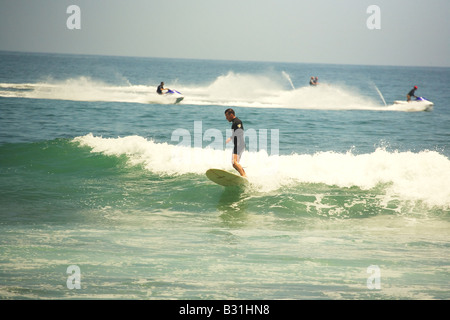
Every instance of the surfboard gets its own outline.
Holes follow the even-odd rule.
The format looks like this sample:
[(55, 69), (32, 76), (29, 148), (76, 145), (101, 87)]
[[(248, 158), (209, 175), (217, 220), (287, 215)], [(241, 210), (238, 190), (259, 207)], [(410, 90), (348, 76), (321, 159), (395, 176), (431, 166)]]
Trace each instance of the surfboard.
[(219, 169), (210, 169), (206, 171), (206, 176), (212, 181), (218, 184), (226, 187), (229, 186), (239, 186), (244, 185), (248, 183), (247, 179), (239, 175), (237, 175), (227, 171)]

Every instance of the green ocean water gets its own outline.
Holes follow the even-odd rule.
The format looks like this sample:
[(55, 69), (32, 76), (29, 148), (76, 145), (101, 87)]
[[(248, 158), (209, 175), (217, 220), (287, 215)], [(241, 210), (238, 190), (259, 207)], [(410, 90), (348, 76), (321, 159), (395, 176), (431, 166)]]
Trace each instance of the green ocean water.
[[(449, 68), (422, 68), (265, 63), (10, 53), (0, 53), (0, 296), (4, 299), (401, 299), (449, 299), (449, 230), (450, 186), (448, 85), (450, 74)], [(224, 188), (209, 181), (203, 172), (212, 167), (232, 171), (230, 146), (224, 144), (230, 127), (222, 112), (229, 107), (234, 109), (246, 128), (247, 150), (241, 159), (251, 182), (248, 188)], [(435, 103), (432, 109), (424, 112), (419, 106), (404, 110), (393, 102), (402, 99), (413, 85), (419, 85), (419, 93)], [(160, 81), (184, 94), (185, 100), (175, 105), (160, 101), (154, 92)], [(307, 85), (310, 75), (319, 75), (321, 85), (315, 89)], [(77, 275), (81, 287), (72, 288)], [(70, 266), (77, 266), (80, 274), (72, 273)]]

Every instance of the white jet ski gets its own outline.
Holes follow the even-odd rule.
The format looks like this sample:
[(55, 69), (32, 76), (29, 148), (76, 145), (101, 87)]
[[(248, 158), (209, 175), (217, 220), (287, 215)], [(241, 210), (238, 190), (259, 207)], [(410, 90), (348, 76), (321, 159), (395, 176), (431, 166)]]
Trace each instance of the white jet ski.
[(433, 108), (434, 103), (422, 97), (417, 97), (416, 100), (411, 100), (410, 102), (406, 101), (394, 101), (395, 106), (396, 105), (403, 106), (408, 109), (420, 109), (424, 111), (427, 111)]
[(169, 90), (167, 92), (163, 94), (163, 97), (169, 101), (169, 103), (177, 104), (177, 103), (181, 102), (184, 98), (184, 97), (179, 91), (171, 89), (167, 89)]

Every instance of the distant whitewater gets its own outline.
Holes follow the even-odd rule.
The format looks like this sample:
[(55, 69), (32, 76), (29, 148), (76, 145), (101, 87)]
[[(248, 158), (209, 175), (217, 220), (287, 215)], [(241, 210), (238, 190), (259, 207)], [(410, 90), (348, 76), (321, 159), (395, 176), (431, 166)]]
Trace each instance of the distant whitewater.
[[(287, 72), (268, 74), (254, 74), (238, 73), (230, 71), (225, 75), (218, 76), (213, 82), (202, 86), (177, 83), (176, 89), (182, 92), (185, 98), (182, 104), (195, 105), (211, 105), (265, 108), (315, 109), (324, 110), (365, 110), (388, 111), (424, 111), (393, 105), (386, 106), (381, 104), (372, 97), (367, 97), (354, 88), (331, 84), (321, 84), (315, 87), (307, 86), (302, 86), (295, 88)], [(0, 83), (0, 97), (14, 97), (38, 99), (50, 99), (80, 101), (91, 101), (124, 102), (146, 104), (168, 104), (173, 103), (155, 93), (156, 85), (143, 84), (133, 85), (127, 80), (125, 85), (113, 85), (85, 76), (59, 81), (49, 79), (45, 82), (33, 83)], [(288, 81), (290, 87), (283, 85)]]

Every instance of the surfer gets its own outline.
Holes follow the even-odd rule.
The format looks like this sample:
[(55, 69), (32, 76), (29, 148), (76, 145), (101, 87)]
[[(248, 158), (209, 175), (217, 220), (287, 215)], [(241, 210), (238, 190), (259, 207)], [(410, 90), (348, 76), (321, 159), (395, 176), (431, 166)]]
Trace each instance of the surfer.
[(418, 88), (419, 87), (415, 86), (414, 87), (407, 95), (407, 101), (410, 102), (411, 100), (411, 96), (412, 96), (416, 98), (418, 97), (415, 96), (415, 92)]
[(229, 143), (232, 139), (234, 144), (232, 159), (232, 163), (234, 168), (238, 171), (241, 176), (246, 177), (246, 174), (239, 162), (242, 154), (245, 150), (244, 129), (243, 124), (241, 120), (235, 116), (235, 111), (229, 107), (225, 112), (225, 116), (228, 121), (232, 123), (232, 136), (227, 139), (225, 143)]
[(161, 82), (159, 86), (157, 88), (156, 92), (161, 95), (165, 93), (162, 91), (166, 90), (170, 90), (166, 88), (164, 88), (164, 82)]

